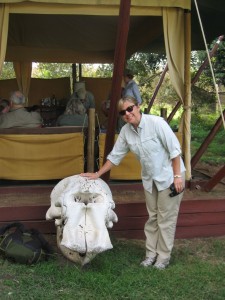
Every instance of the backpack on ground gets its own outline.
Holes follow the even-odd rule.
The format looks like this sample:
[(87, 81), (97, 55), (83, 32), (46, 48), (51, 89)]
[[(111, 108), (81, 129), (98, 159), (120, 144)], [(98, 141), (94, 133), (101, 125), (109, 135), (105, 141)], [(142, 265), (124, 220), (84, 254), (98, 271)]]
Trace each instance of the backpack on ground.
[(34, 229), (25, 229), (24, 225), (19, 222), (11, 223), (4, 226), (0, 228), (0, 254), (2, 254), (4, 258), (6, 258), (14, 262), (25, 264), (33, 264), (38, 262), (42, 260), (47, 260), (53, 252), (53, 251), (49, 244), (40, 233), (40, 232)]

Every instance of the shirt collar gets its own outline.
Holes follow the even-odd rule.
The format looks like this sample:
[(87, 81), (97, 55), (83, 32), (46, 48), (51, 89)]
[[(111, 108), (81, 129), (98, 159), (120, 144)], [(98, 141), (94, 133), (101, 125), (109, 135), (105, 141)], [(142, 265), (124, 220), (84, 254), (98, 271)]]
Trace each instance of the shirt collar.
[[(137, 128), (138, 129), (142, 129), (144, 125), (143, 115), (141, 112), (141, 119), (139, 124)], [(129, 124), (131, 129), (135, 131), (136, 132), (137, 132), (132, 124)]]

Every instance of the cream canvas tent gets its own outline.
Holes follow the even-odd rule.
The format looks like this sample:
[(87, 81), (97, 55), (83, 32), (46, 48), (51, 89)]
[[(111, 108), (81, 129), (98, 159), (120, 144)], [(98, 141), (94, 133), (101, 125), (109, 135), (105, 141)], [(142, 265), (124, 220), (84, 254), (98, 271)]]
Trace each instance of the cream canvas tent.
[[(15, 67), (18, 84), (25, 94), (28, 92), (32, 61), (50, 62), (103, 63), (114, 62), (114, 71), (112, 84), (114, 84), (115, 93), (112, 97), (112, 111), (110, 123), (115, 121), (115, 108), (125, 59), (135, 52), (147, 49), (151, 52), (151, 45), (164, 36), (165, 49), (168, 62), (170, 76), (179, 98), (184, 108), (183, 127), (185, 163), (187, 168), (187, 179), (191, 178), (190, 163), (190, 77), (189, 72), (190, 50), (190, 16), (191, 0), (130, 0), (76, 0), (38, 0), (34, 1), (6, 0), (0, 0), (0, 72), (5, 61), (13, 61)], [(112, 147), (112, 137), (108, 132), (108, 148)]]

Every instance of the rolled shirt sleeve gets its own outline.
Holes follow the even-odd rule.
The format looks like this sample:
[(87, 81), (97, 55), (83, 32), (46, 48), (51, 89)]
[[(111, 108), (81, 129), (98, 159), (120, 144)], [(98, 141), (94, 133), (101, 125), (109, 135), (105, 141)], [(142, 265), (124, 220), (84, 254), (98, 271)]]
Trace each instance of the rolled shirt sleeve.
[(117, 139), (112, 151), (111, 151), (107, 157), (107, 159), (111, 161), (115, 166), (119, 165), (121, 161), (124, 157), (129, 151), (129, 147), (124, 136), (124, 132), (121, 132)]

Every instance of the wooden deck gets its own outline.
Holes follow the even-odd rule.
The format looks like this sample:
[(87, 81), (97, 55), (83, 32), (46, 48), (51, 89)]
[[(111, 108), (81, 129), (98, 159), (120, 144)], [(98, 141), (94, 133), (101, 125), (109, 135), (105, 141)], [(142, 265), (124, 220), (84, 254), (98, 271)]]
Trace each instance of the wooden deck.
[[(187, 238), (202, 237), (221, 236), (225, 235), (225, 187), (224, 183), (218, 184), (217, 188), (209, 193), (205, 192), (200, 189), (202, 182), (195, 181), (191, 183), (190, 187), (186, 189), (181, 205), (177, 226), (176, 234), (176, 238)], [(46, 221), (45, 216), (46, 212), (50, 205), (50, 194), (55, 184), (47, 184), (49, 185), (38, 184), (40, 185), (0, 186), (0, 226), (13, 221), (20, 221), (24, 223), (29, 227), (38, 229), (43, 233), (55, 233), (54, 221)], [(137, 182), (122, 183), (118, 182), (109, 184), (116, 204), (115, 212), (117, 213), (119, 221), (110, 231), (113, 236), (134, 239), (144, 239), (144, 225), (148, 217), (144, 199), (144, 194), (141, 183)]]

